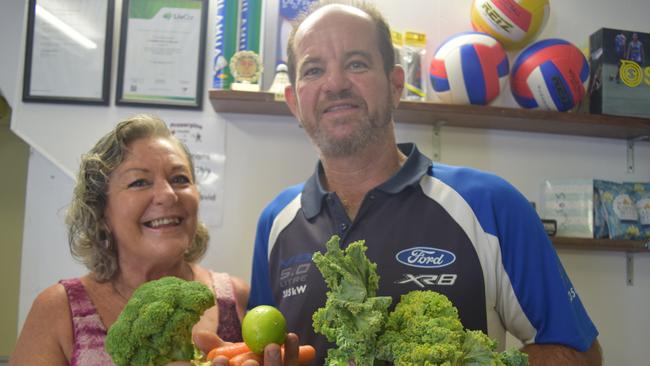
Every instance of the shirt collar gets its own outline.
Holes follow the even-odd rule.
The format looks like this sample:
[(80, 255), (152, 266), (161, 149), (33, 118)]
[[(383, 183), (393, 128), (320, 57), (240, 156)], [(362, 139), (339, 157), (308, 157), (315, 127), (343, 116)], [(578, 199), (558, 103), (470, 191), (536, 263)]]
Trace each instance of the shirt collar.
[[(431, 160), (421, 153), (413, 143), (405, 143), (397, 145), (401, 152), (407, 156), (407, 159), (397, 173), (376, 188), (377, 189), (390, 194), (395, 194), (401, 191), (407, 187), (416, 185), (431, 165)], [(331, 192), (326, 191), (321, 182), (321, 177), (324, 173), (321, 162), (319, 161), (312, 176), (306, 181), (301, 199), (302, 207), (307, 219), (311, 219), (320, 213), (325, 196)]]

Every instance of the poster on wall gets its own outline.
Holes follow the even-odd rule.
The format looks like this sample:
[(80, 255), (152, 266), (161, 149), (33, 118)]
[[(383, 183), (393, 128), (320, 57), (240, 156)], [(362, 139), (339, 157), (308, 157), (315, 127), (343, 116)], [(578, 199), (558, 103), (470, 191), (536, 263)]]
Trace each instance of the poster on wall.
[(276, 66), (280, 64), (287, 64), (287, 54), (286, 49), (288, 41), (289, 35), (291, 33), (293, 21), (303, 12), (307, 11), (309, 8), (316, 0), (296, 0), (294, 1), (279, 1), (279, 13), (276, 46)]
[(23, 102), (41, 102), (99, 104), (107, 105), (109, 101), (110, 71), (114, 6), (114, 0), (30, 0), (28, 7), (28, 22), (25, 55), (23, 87)]
[(208, 0), (125, 0), (123, 4), (120, 38), (116, 104), (121, 105), (133, 104), (150, 106), (201, 109), (203, 98), (203, 84), (206, 26), (208, 7)]
[(225, 123), (217, 118), (205, 118), (201, 120), (191, 120), (181, 117), (171, 117), (167, 116), (166, 119), (169, 127), (173, 134), (189, 148), (193, 157), (196, 182), (200, 195), (200, 219), (209, 227), (220, 227), (223, 219), (224, 193), (225, 151)]

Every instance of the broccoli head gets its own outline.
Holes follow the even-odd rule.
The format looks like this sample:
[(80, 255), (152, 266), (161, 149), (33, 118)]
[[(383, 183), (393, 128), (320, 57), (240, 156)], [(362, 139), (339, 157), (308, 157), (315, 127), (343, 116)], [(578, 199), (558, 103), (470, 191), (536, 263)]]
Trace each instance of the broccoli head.
[(116, 321), (109, 329), (105, 343), (106, 350), (117, 366), (153, 366), (162, 365), (175, 361), (190, 361), (195, 356), (191, 333), (192, 327), (200, 318), (203, 312), (215, 304), (213, 292), (206, 286), (198, 282), (185, 280), (175, 277), (165, 277), (146, 283), (137, 288)]

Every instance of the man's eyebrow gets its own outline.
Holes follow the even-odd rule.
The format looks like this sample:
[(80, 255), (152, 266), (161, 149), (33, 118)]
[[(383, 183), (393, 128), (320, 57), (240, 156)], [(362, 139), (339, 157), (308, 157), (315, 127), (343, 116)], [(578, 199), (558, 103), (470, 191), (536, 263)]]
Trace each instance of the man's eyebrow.
[(345, 57), (345, 59), (348, 59), (356, 56), (360, 56), (364, 58), (369, 60), (371, 59), (371, 55), (369, 52), (360, 50), (354, 50), (346, 52)]
[[(363, 58), (367, 60), (371, 60), (371, 55), (369, 52), (361, 50), (352, 50), (345, 53), (344, 58), (346, 60), (358, 56)], [(299, 67), (308, 64), (317, 64), (323, 62), (323, 58), (319, 56), (307, 56), (299, 63)]]

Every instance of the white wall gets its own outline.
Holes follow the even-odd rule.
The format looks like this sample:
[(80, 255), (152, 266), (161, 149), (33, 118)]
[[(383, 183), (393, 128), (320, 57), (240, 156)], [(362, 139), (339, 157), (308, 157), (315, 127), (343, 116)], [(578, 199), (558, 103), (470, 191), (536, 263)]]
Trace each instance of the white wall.
[[(35, 151), (30, 162), (21, 282), (20, 316), (21, 324), (36, 293), (61, 278), (78, 275), (84, 269), (70, 260), (61, 215), (70, 196), (73, 183), (69, 175), (75, 172), (79, 155), (122, 117), (150, 109), (118, 107), (86, 107), (43, 104), (21, 104), (20, 99), (23, 51), (25, 0), (0, 1), (0, 86), (14, 108), (12, 128), (30, 143)], [(257, 216), (266, 203), (283, 187), (304, 180), (312, 171), (317, 155), (293, 118), (226, 114), (216, 115), (206, 98), (204, 111), (156, 111), (163, 117), (173, 115), (190, 119), (208, 116), (221, 119), (227, 124), (226, 135), (225, 211), (222, 228), (212, 230), (211, 249), (202, 264), (217, 270), (227, 271), (247, 279), (250, 275), (250, 260)], [(541, 181), (554, 177), (595, 177), (623, 181), (650, 181), (650, 142), (636, 144), (636, 170), (634, 174), (626, 174), (626, 146), (625, 141), (514, 132), (443, 128), (441, 140), (442, 162), (472, 166), (497, 173), (510, 181), (532, 200), (538, 200)], [(634, 287), (625, 284), (625, 253), (614, 252), (560, 251), (560, 256), (580, 295), (601, 333), (600, 337), (607, 365), (646, 365), (650, 355), (646, 329), (650, 328), (650, 317), (647, 310), (650, 303), (650, 255), (638, 253), (634, 258)], [(582, 47), (586, 45), (589, 33), (603, 26), (650, 32), (646, 17), (650, 12), (650, 3), (646, 0), (606, 1), (575, 0), (552, 2), (551, 18), (542, 36), (564, 38)], [(399, 30), (413, 29), (426, 32), (429, 38), (427, 49), (430, 55), (442, 39), (456, 32), (469, 30), (469, 0), (404, 0), (400, 1), (378, 0), (377, 5), (387, 16), (393, 27)], [(400, 141), (415, 141), (425, 153), (431, 154), (432, 129), (428, 127), (399, 125), (397, 130)], [(512, 98), (507, 91), (497, 101), (498, 105), (512, 106)], [(117, 0), (115, 34), (118, 35), (120, 0)], [(112, 101), (114, 97), (116, 54), (113, 63)], [(267, 1), (267, 8), (276, 9), (276, 1)], [(210, 76), (206, 66), (206, 82)]]

